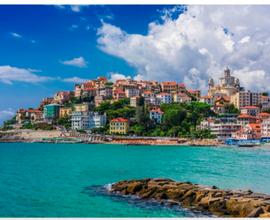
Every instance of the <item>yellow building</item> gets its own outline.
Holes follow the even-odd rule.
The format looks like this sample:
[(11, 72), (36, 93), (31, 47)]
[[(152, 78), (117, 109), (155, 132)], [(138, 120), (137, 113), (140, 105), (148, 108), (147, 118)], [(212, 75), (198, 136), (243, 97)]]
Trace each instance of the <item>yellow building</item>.
[(261, 96), (262, 94), (258, 92), (242, 91), (240, 91), (235, 94), (231, 96), (230, 101), (230, 103), (234, 105), (236, 108), (240, 109), (241, 107), (250, 106), (256, 106), (260, 104), (261, 102)]
[(129, 123), (128, 119), (122, 118), (115, 118), (110, 121), (110, 134), (127, 134), (129, 129)]
[(81, 104), (75, 104), (74, 107), (74, 111), (77, 112), (86, 112), (90, 110), (90, 108), (89, 103), (83, 103)]
[(59, 114), (59, 116), (60, 118), (70, 116), (72, 112), (72, 108), (70, 107), (60, 107)]

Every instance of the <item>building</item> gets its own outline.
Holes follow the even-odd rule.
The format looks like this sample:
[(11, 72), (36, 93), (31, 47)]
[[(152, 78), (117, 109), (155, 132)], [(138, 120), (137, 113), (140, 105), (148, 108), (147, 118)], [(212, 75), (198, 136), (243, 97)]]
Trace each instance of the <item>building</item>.
[(72, 108), (70, 107), (60, 107), (59, 113), (59, 117), (61, 118), (65, 117), (69, 117), (70, 116), (72, 112)]
[(100, 95), (96, 95), (98, 96), (95, 96), (94, 100), (95, 104), (96, 108), (97, 107), (105, 100), (104, 96)]
[(173, 100), (172, 94), (163, 92), (158, 94), (157, 93), (156, 97), (159, 101), (161, 104), (170, 104), (174, 101)]
[(261, 96), (261, 101), (260, 99), (261, 103), (260, 102), (261, 105), (261, 111), (269, 110), (270, 108), (270, 96)]
[(232, 134), (232, 138), (245, 140), (252, 139), (260, 139), (261, 137), (261, 124), (257, 123), (253, 123), (255, 124), (248, 124), (244, 126), (239, 130), (235, 132)]
[(266, 119), (270, 118), (270, 114), (265, 112), (262, 112), (257, 115), (258, 119), (262, 121)]
[(19, 109), (16, 114), (16, 122), (20, 124), (23, 124), (25, 122), (37, 123), (42, 121), (43, 119), (43, 112), (38, 109), (27, 109), (29, 110), (23, 109)]
[(122, 99), (126, 97), (125, 94), (125, 92), (121, 89), (116, 89), (114, 90), (113, 91), (113, 98), (116, 100)]
[(240, 109), (241, 107), (250, 106), (258, 106), (261, 102), (261, 93), (257, 92), (244, 91), (240, 91), (231, 96), (230, 101), (236, 108)]
[(57, 92), (54, 96), (54, 103), (62, 104), (68, 101), (73, 97), (74, 97), (74, 93), (70, 91), (59, 91), (61, 92)]
[(205, 96), (201, 96), (200, 98), (200, 102), (207, 103), (205, 104), (213, 105), (214, 103), (214, 98), (211, 96), (207, 95)]
[(108, 86), (104, 86), (106, 87), (99, 88), (97, 91), (97, 95), (99, 96), (103, 96), (105, 98), (103, 99), (108, 99), (112, 98), (113, 94), (113, 92), (112, 87)]
[(142, 103), (144, 98), (137, 96), (135, 97), (131, 97), (130, 100), (130, 106), (135, 107), (141, 106), (144, 104)]
[(72, 112), (71, 117), (71, 126), (73, 130), (91, 130), (91, 129), (104, 127), (106, 124), (106, 115), (100, 115), (96, 112), (90, 112), (84, 111), (86, 112)]
[(59, 110), (61, 106), (58, 104), (48, 104), (50, 105), (45, 105), (43, 111), (44, 119), (49, 120), (58, 119), (59, 117)]
[(180, 93), (186, 93), (187, 91), (186, 87), (184, 83), (178, 83), (177, 88), (177, 92)]
[(264, 137), (270, 137), (270, 118), (266, 119), (264, 119), (261, 124), (261, 136)]
[(187, 92), (191, 95), (198, 99), (200, 99), (201, 95), (201, 91), (199, 90), (188, 90)]
[(173, 102), (178, 103), (188, 103), (192, 101), (191, 97), (184, 93), (180, 93), (181, 92), (177, 93), (174, 93), (173, 96)]
[(121, 118), (116, 118), (111, 120), (110, 123), (110, 134), (127, 134), (129, 130), (129, 120), (125, 118), (123, 118), (119, 117)]
[(253, 116), (246, 114), (240, 114), (237, 118), (237, 122), (242, 125), (244, 126), (245, 125), (249, 124), (256, 123), (257, 119), (255, 116)]
[(172, 81), (173, 82), (162, 82), (160, 83), (161, 89), (162, 92), (166, 93), (177, 92), (177, 89), (178, 87), (176, 82)]
[(223, 77), (220, 78), (220, 84), (216, 85), (215, 84), (213, 79), (211, 77), (209, 80), (208, 84), (209, 88), (208, 91), (208, 95), (213, 96), (216, 94), (229, 96), (229, 97), (233, 95), (243, 89), (243, 88), (240, 87), (240, 83), (239, 79), (238, 79), (233, 76), (231, 76), (231, 72), (229, 68), (228, 67), (224, 70)]
[(240, 108), (241, 114), (247, 114), (253, 116), (257, 116), (259, 114), (260, 110), (260, 108), (256, 106), (245, 106)]
[(90, 111), (91, 106), (90, 103), (82, 103), (80, 104), (75, 104), (74, 107), (74, 111), (77, 112), (86, 112)]
[(142, 92), (142, 97), (146, 98), (155, 97), (155, 96), (154, 92), (153, 92), (149, 90), (146, 90)]
[(77, 98), (81, 97), (82, 93), (82, 90), (81, 85), (77, 84), (75, 85), (74, 96)]
[(150, 110), (149, 115), (150, 119), (154, 121), (155, 121), (155, 122), (160, 124), (162, 121), (162, 117), (164, 113), (160, 108), (157, 108)]
[(125, 95), (127, 98), (139, 96), (140, 94), (140, 92), (138, 88), (126, 88), (125, 91)]

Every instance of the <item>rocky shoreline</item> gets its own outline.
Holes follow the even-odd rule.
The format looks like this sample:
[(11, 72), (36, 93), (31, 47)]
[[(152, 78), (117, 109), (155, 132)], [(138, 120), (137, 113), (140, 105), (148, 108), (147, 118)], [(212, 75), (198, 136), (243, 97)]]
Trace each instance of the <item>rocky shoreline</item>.
[(191, 183), (189, 182), (177, 182), (170, 179), (142, 179), (138, 180), (122, 181), (112, 184), (110, 191), (111, 193), (123, 195), (134, 195), (142, 199), (153, 199), (161, 203), (189, 208), (195, 210), (209, 212), (216, 216), (227, 217), (263, 217), (270, 218), (270, 196), (265, 194), (255, 193), (250, 190), (246, 191), (224, 190), (220, 189), (215, 186), (209, 187)]

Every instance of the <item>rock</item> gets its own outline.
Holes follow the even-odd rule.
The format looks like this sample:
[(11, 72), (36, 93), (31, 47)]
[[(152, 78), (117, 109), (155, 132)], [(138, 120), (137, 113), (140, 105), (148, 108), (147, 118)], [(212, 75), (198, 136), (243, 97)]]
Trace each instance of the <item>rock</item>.
[(170, 179), (160, 178), (158, 179), (148, 179), (123, 181), (113, 184), (111, 192), (126, 195), (136, 195), (142, 199), (154, 199), (162, 204), (166, 204), (172, 206), (176, 205), (197, 210), (202, 210), (210, 212), (218, 216), (250, 217), (270, 217), (270, 203), (269, 196), (261, 193), (254, 193), (251, 191), (243, 191), (239, 190), (235, 191), (231, 190), (222, 190), (215, 186), (209, 187), (191, 183), (189, 182), (176, 182)]
[(263, 211), (262, 207), (259, 207), (257, 208), (252, 211), (250, 211), (252, 212), (248, 214), (247, 217), (258, 217), (265, 212)]
[(270, 213), (268, 212), (266, 213), (260, 214), (259, 217), (266, 218), (270, 218)]

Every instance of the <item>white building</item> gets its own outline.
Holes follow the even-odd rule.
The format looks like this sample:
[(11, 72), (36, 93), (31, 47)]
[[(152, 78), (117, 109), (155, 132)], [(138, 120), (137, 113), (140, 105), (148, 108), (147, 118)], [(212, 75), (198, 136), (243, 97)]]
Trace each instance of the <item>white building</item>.
[(94, 112), (72, 112), (71, 117), (71, 125), (73, 130), (89, 130), (94, 128), (98, 128), (102, 127), (106, 125), (106, 115), (99, 115), (98, 113)]
[(139, 96), (140, 94), (140, 92), (138, 88), (126, 88), (125, 91), (125, 95), (127, 98)]
[(191, 100), (191, 97), (190, 97), (184, 93), (175, 93), (173, 96), (173, 102), (178, 103), (187, 103), (191, 102), (192, 98)]
[(264, 137), (270, 137), (270, 118), (266, 119), (264, 119), (261, 124), (261, 136)]
[(149, 113), (150, 115), (150, 119), (155, 121), (157, 123), (161, 123), (162, 121), (162, 117), (164, 113), (163, 111), (162, 111), (158, 108), (154, 109), (152, 109)]
[(174, 101), (173, 100), (172, 94), (163, 92), (164, 93), (160, 93), (156, 95), (157, 99), (159, 100), (161, 104), (170, 104)]

